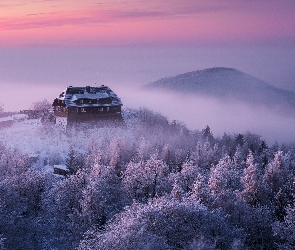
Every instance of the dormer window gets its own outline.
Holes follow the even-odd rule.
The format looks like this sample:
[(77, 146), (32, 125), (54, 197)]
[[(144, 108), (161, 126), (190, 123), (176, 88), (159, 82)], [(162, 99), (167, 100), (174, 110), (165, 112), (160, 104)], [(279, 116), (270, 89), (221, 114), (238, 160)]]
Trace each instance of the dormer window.
[(80, 101), (81, 105), (82, 104), (84, 103), (82, 98)]

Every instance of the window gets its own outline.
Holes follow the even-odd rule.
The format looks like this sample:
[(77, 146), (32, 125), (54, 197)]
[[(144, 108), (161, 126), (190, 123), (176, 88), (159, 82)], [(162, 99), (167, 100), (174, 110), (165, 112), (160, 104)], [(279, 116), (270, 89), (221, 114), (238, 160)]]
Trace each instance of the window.
[(83, 104), (83, 99), (82, 100), (81, 98), (80, 103)]
[(86, 108), (81, 108), (81, 112), (86, 112)]
[(102, 112), (103, 111), (103, 107), (99, 107), (98, 110), (98, 111)]
[(106, 111), (109, 111), (110, 109), (110, 107), (108, 107), (107, 106)]

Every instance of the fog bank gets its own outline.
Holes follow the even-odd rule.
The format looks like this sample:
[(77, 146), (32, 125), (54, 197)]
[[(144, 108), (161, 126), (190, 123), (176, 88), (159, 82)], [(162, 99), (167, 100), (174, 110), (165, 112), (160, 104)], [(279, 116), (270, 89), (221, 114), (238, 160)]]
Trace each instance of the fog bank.
[(273, 143), (276, 141), (280, 143), (284, 142), (289, 143), (295, 141), (295, 117), (281, 114), (265, 107), (246, 104), (241, 102), (234, 102), (230, 101), (226, 102), (218, 100), (213, 98), (201, 96), (194, 94), (189, 94), (160, 91), (146, 91), (138, 89), (127, 90), (121, 89), (119, 91), (123, 99), (125, 106), (137, 108), (144, 106), (152, 110), (160, 113), (166, 116), (171, 120), (177, 120), (183, 122), (190, 129), (204, 129), (208, 124), (215, 136), (221, 136), (225, 133), (246, 133), (247, 131), (260, 135), (269, 143)]
[[(190, 94), (168, 92), (159, 90), (155, 91), (145, 90), (131, 84), (126, 84), (122, 86), (118, 85), (109, 85), (116, 94), (121, 98), (124, 105), (123, 108), (138, 108), (145, 107), (166, 116), (170, 121), (177, 120), (186, 124), (188, 128), (194, 130), (196, 129), (200, 130), (209, 125), (215, 136), (221, 136), (225, 133), (244, 133), (248, 131), (254, 133), (261, 135), (267, 142), (272, 143), (276, 141), (281, 142), (295, 142), (295, 116), (288, 117), (261, 106), (247, 105), (243, 103), (235, 102), (225, 102), (212, 98)], [(0, 92), (0, 97), (5, 103), (5, 111), (11, 111), (29, 109), (33, 102), (45, 99), (51, 101), (62, 92), (65, 86), (44, 86), (29, 84), (17, 87), (7, 84), (3, 85), (7, 91), (13, 94), (8, 95), (4, 92)], [(6, 108), (11, 106), (12, 110)]]
[(295, 51), (293, 47), (287, 48), (235, 47), (229, 48), (223, 47), (211, 47), (137, 48), (126, 47), (126, 48), (38, 48), (0, 49), (1, 56), (0, 61), (0, 103), (4, 104), (4, 111), (17, 111), (30, 108), (33, 102), (45, 99), (51, 101), (63, 91), (69, 85), (78, 86), (106, 84), (121, 97), (125, 107), (135, 108), (146, 107), (167, 116), (171, 120), (179, 120), (186, 124), (191, 129), (201, 129), (209, 124), (214, 134), (222, 136), (224, 132), (231, 133), (243, 133), (247, 131), (257, 133), (270, 142), (278, 141), (283, 142), (295, 141), (295, 118), (283, 116), (261, 107), (250, 106), (240, 103), (225, 103), (209, 98), (198, 96), (160, 92), (155, 93), (139, 90), (141, 86), (161, 78), (191, 71), (214, 67), (231, 67), (252, 75), (278, 87), (295, 91), (295, 76), (294, 72), (295, 64)]

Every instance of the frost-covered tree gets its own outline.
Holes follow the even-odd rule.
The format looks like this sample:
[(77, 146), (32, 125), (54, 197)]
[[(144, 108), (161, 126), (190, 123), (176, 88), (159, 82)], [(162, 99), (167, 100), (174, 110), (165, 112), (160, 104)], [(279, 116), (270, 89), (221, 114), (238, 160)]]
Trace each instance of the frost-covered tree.
[(276, 249), (275, 240), (274, 235), (273, 237), (272, 222), (273, 222), (271, 212), (269, 208), (262, 206), (264, 207), (259, 207), (250, 209), (248, 214), (246, 218), (247, 222), (244, 223), (243, 228), (247, 235), (246, 242), (247, 246), (251, 249), (255, 250), (256, 249)]
[(82, 212), (81, 213), (86, 223), (88, 223), (89, 227), (94, 226), (98, 227), (103, 226), (105, 222), (113, 217), (117, 213), (122, 209), (123, 205), (123, 199), (120, 180), (115, 171), (115, 167), (109, 166), (95, 165), (91, 170), (89, 175), (87, 179), (87, 184), (83, 190), (81, 200), (80, 200)]
[(267, 193), (268, 197), (268, 200), (271, 204), (273, 213), (277, 219), (282, 220), (286, 213), (286, 208), (289, 203), (294, 199), (291, 198), (292, 186), (290, 183), (291, 177), (289, 174), (289, 167), (286, 161), (285, 156), (281, 150), (275, 153), (274, 158), (268, 165), (263, 176), (263, 181), (266, 188)]
[(212, 132), (209, 126), (207, 125), (202, 131), (203, 137), (206, 139), (211, 143), (215, 142), (214, 141), (213, 133)]
[(45, 191), (50, 188), (52, 181), (52, 175), (43, 172), (32, 170), (28, 170), (27, 172), (7, 178), (0, 182), (0, 231), (5, 239), (4, 244), (7, 249), (41, 249), (40, 243), (42, 236), (42, 231), (38, 219), (41, 215), (42, 211), (42, 198)]
[(184, 191), (181, 187), (176, 181), (173, 185), (171, 192), (171, 194), (170, 194), (173, 200), (174, 199), (175, 199), (179, 201), (182, 201), (185, 196), (186, 193)]
[(254, 157), (252, 151), (249, 151), (249, 152), (246, 163), (246, 168), (244, 169), (244, 173), (242, 177), (241, 176), (241, 181), (243, 188), (242, 192), (240, 194), (243, 200), (248, 204), (254, 206), (254, 207), (260, 205), (258, 204), (263, 204), (263, 189), (260, 178), (260, 173), (258, 169), (258, 165), (254, 162)]
[(220, 156), (219, 153), (218, 144), (214, 144), (213, 148), (212, 146), (208, 140), (207, 138), (204, 142), (200, 141), (198, 141), (195, 147), (191, 152), (191, 154), (190, 158), (193, 162), (196, 165), (203, 169), (205, 169), (209, 170), (212, 164), (217, 164), (218, 161)]
[(100, 164), (103, 164), (104, 160), (103, 158), (101, 149), (94, 140), (95, 139), (91, 139), (88, 144), (84, 158), (84, 171), (88, 171), (99, 161)]
[(0, 155), (0, 181), (2, 177), (3, 179), (7, 176), (13, 176), (22, 174), (26, 172), (31, 166), (31, 162), (27, 154), (23, 154), (18, 150), (16, 149), (12, 151), (3, 147), (2, 147)]
[(174, 173), (170, 174), (169, 178), (173, 184), (174, 183), (177, 182), (185, 192), (187, 192), (191, 191), (193, 185), (197, 177), (200, 170), (192, 161), (188, 160), (181, 165), (181, 171), (179, 172)]
[(146, 138), (141, 137), (140, 139), (140, 143), (137, 150), (136, 154), (134, 158), (134, 160), (139, 161), (143, 161), (149, 157), (151, 153), (151, 148), (152, 146), (150, 142), (145, 139)]
[(287, 177), (287, 170), (285, 166), (283, 157), (283, 153), (282, 151), (278, 151), (275, 155), (273, 161), (269, 163), (265, 171), (263, 178), (263, 180), (268, 189), (269, 192), (272, 198), (277, 192), (278, 192), (281, 187), (283, 187)]
[(115, 138), (110, 142), (109, 149), (109, 164), (110, 166), (114, 166), (117, 174), (118, 175), (120, 174), (122, 169), (121, 170), (121, 166), (122, 150), (123, 152), (122, 145), (122, 140), (119, 139), (121, 138)]
[(41, 220), (43, 233), (42, 242), (42, 249), (74, 249), (78, 244), (83, 234), (87, 229), (88, 224), (83, 223), (83, 218), (81, 215), (82, 210), (80, 202), (83, 196), (83, 190), (85, 186), (85, 174), (79, 171), (74, 175), (71, 175), (57, 183), (45, 194), (43, 201), (43, 215)]
[(250, 149), (253, 153), (257, 152), (261, 144), (261, 136), (257, 135), (258, 134), (253, 134), (249, 132), (248, 131), (245, 135), (244, 133), (244, 143), (242, 147), (241, 147), (243, 152), (246, 154), (247, 154)]
[(130, 200), (135, 199), (141, 201), (146, 201), (150, 198), (153, 198), (157, 195), (162, 195), (170, 191), (171, 185), (167, 181), (169, 172), (169, 168), (166, 163), (158, 158), (158, 153), (151, 155), (150, 159), (145, 162), (140, 161), (136, 162), (131, 161), (126, 167), (126, 169), (123, 174), (122, 184), (124, 191)]
[(38, 111), (48, 111), (52, 108), (52, 104), (47, 100), (45, 99), (41, 101), (39, 101), (32, 103), (32, 109)]
[(74, 150), (72, 146), (71, 146), (68, 153), (66, 160), (66, 165), (70, 172), (70, 174), (76, 174), (78, 170), (83, 168), (84, 166), (84, 155), (83, 155), (75, 150)]
[(279, 241), (278, 243), (279, 249), (289, 250), (294, 249), (295, 249), (295, 209), (292, 205), (287, 208), (286, 215), (283, 222), (275, 222), (273, 226), (273, 228), (275, 236), (279, 237)]
[(134, 218), (131, 218), (122, 225), (122, 227), (128, 227), (128, 231), (122, 228), (117, 231), (115, 228), (114, 232), (105, 233), (103, 236), (102, 231), (97, 230), (93, 230), (89, 231), (85, 234), (84, 239), (80, 243), (78, 250), (91, 250), (95, 249), (106, 250), (112, 249), (123, 250), (130, 250), (137, 249), (148, 250), (152, 249), (163, 250), (167, 250), (171, 249), (164, 238), (158, 236), (147, 230), (146, 226), (140, 221), (135, 221)]
[(238, 143), (238, 147), (237, 145), (236, 150), (233, 156), (233, 160), (234, 168), (236, 171), (242, 171), (245, 167), (246, 166), (245, 162), (244, 157), (241, 150), (241, 147)]
[(209, 186), (209, 187), (212, 193), (215, 194), (223, 193), (229, 190), (234, 190), (239, 186), (239, 182), (237, 174), (235, 170), (234, 171), (234, 166), (232, 161), (229, 156), (230, 155), (225, 155), (219, 162), (216, 166), (212, 167), (211, 166), (209, 181), (208, 180)]
[(259, 148), (258, 149), (258, 155), (257, 157), (259, 161), (259, 165), (260, 163), (263, 169), (267, 166), (268, 162), (269, 164), (269, 160), (271, 157), (272, 153), (267, 144), (266, 141), (262, 140)]
[[(226, 221), (225, 216), (217, 211), (213, 213), (208, 210), (197, 202), (191, 203), (185, 201), (181, 202), (177, 199), (163, 198), (155, 199), (147, 204), (134, 204), (118, 215), (115, 220), (108, 224), (105, 231), (99, 232), (96, 231), (90, 232), (80, 244), (78, 250), (99, 249), (150, 249), (188, 249), (195, 244), (213, 246), (217, 249), (230, 249), (233, 244), (238, 240), (243, 244), (244, 234), (240, 231), (233, 227)], [(155, 240), (148, 243), (148, 239)]]
[(195, 180), (195, 181), (192, 187), (191, 194), (191, 198), (198, 201), (202, 204), (208, 205), (210, 201), (210, 190), (207, 184), (203, 175), (199, 173)]
[(3, 113), (4, 111), (4, 106), (1, 102), (0, 104), (0, 113)]

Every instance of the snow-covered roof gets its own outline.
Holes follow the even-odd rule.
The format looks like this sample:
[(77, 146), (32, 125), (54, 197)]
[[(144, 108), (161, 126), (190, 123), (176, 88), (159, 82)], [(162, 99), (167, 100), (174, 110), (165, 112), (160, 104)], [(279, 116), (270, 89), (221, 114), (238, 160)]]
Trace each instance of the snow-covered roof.
[[(84, 99), (93, 100), (99, 100), (99, 102), (89, 103), (87, 103), (87, 106), (107, 106), (122, 105), (122, 103), (120, 99), (109, 87), (102, 85), (99, 87), (92, 87), (88, 86), (84, 87), (74, 87), (70, 86), (65, 89), (56, 99), (57, 100), (63, 100), (66, 106), (69, 107), (84, 107), (86, 103), (79, 103), (78, 100), (86, 100)], [(104, 103), (104, 100), (108, 101)]]

